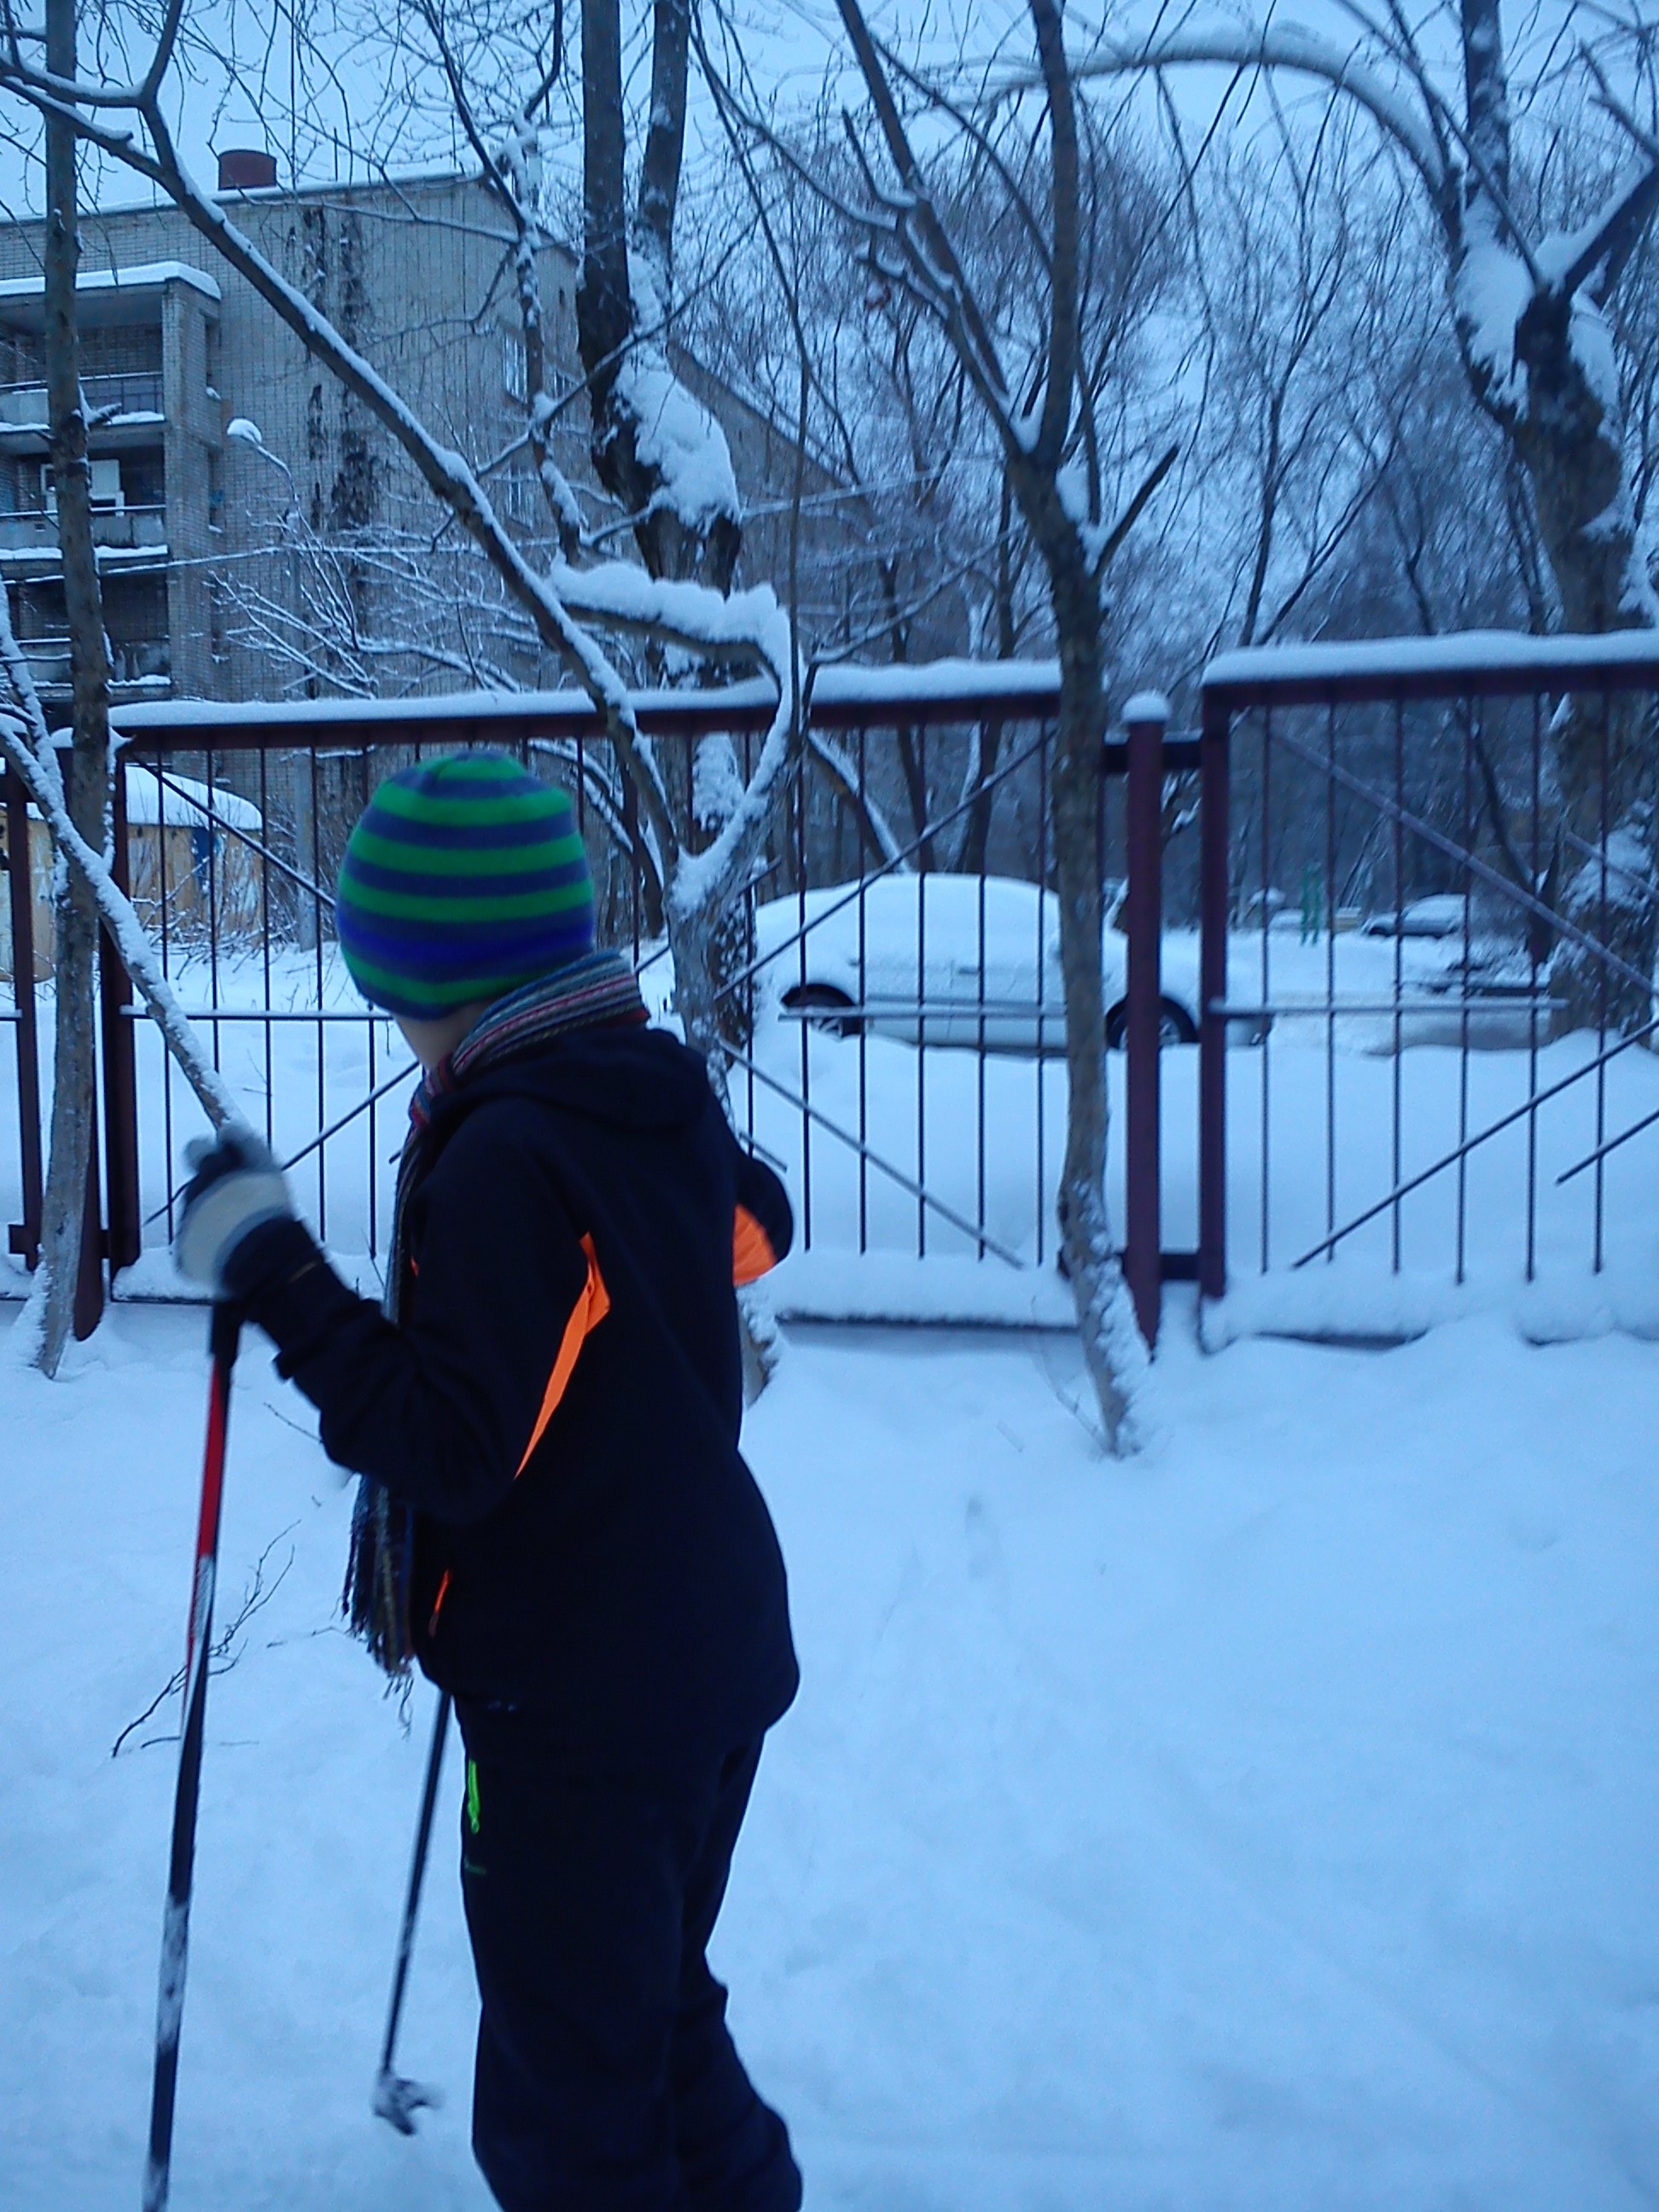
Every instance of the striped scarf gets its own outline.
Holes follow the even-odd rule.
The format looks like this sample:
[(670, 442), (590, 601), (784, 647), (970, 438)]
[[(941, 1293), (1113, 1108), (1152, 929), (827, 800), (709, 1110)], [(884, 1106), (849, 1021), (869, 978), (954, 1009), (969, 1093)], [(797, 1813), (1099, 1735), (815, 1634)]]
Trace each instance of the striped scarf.
[[(502, 998), (489, 1007), (452, 1054), (423, 1079), (410, 1103), (410, 1125), (397, 1178), (386, 1311), (394, 1324), (402, 1318), (407, 1275), (409, 1201), (433, 1162), (432, 1125), (436, 1107), (475, 1077), (538, 1049), (556, 1036), (581, 1029), (641, 1025), (648, 1019), (634, 970), (622, 954), (596, 951)], [(410, 1605), (416, 1514), (383, 1486), (366, 1475), (359, 1480), (342, 1607), (352, 1633), (364, 1641), (382, 1668), (395, 1680), (407, 1678), (413, 1654)]]

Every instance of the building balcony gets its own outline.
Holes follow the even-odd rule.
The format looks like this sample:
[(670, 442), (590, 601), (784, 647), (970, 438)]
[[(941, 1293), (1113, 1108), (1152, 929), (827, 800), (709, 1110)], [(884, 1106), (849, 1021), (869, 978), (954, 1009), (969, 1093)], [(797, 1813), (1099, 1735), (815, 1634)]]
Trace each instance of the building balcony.
[[(167, 550), (167, 513), (164, 505), (93, 509), (92, 522), (94, 544), (106, 554), (152, 565), (158, 556), (164, 559)], [(47, 562), (55, 567), (60, 561), (56, 517), (42, 510), (0, 514), (0, 560), (10, 566), (21, 562)]]
[[(137, 423), (152, 427), (163, 420), (163, 380), (160, 370), (94, 374), (82, 379), (82, 392), (91, 413), (90, 431), (96, 437), (103, 429)], [(43, 441), (48, 434), (49, 415), (46, 390), (43, 382), (0, 386), (0, 435), (21, 433)]]
[[(112, 684), (118, 688), (142, 687), (150, 693), (170, 684), (170, 642), (167, 637), (110, 641)], [(67, 692), (71, 684), (70, 647), (67, 636), (19, 640), (21, 650), (38, 687), (44, 692)]]

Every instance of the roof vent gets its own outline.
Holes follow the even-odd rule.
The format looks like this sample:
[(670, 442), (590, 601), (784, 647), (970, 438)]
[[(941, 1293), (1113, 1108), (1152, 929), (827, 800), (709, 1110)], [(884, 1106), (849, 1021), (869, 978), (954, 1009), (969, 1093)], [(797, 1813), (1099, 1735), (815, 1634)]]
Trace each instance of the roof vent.
[(276, 157), (266, 150), (252, 149), (227, 149), (218, 154), (218, 185), (222, 192), (272, 188), (278, 183)]

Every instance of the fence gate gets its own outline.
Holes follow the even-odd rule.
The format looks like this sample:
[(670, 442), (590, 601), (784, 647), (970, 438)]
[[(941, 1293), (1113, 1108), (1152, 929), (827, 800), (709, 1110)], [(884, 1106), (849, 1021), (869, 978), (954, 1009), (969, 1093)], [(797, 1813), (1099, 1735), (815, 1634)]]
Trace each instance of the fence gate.
[[(1659, 648), (1645, 634), (1621, 639), (1459, 638), (1229, 654), (1206, 672), (1200, 736), (1170, 737), (1162, 700), (1143, 695), (1107, 746), (1100, 865), (1120, 911), (1106, 940), (1111, 1115), (1110, 1200), (1142, 1328), (1155, 1334), (1163, 1281), (1189, 1277), (1241, 1325), (1387, 1337), (1450, 1309), (1458, 1292), (1540, 1283), (1565, 1310), (1659, 1311), (1659, 1054), (1650, 1050), (1656, 905), (1641, 763), (1653, 757)], [(1058, 675), (1050, 665), (820, 672), (805, 755), (750, 902), (731, 1097), (741, 1133), (789, 1174), (805, 1254), (974, 1261), (994, 1282), (1050, 1271), (1066, 1097), (1047, 774)], [(298, 1198), (337, 1255), (372, 1276), (382, 1253), (412, 1064), (392, 1025), (365, 1011), (337, 957), (330, 891), (344, 833), (379, 776), (428, 750), (490, 742), (571, 784), (599, 872), (604, 936), (633, 952), (658, 1011), (672, 994), (653, 859), (633, 795), (583, 698), (552, 696), (213, 708), (192, 702), (123, 710), (116, 853), (183, 1002), (210, 1036), (222, 1072), (294, 1171)], [(80, 1324), (96, 1320), (105, 1263), (134, 1297), (163, 1291), (179, 1151), (199, 1119), (106, 943), (100, 976), (102, 1155), (89, 1195)], [(22, 792), (2, 781), (13, 1004), (0, 1010), (16, 1139), (0, 1145), (0, 1211), (13, 1256), (39, 1246), (48, 998)], [(771, 707), (750, 684), (714, 694), (641, 694), (635, 708), (665, 773), (692, 779), (698, 745), (719, 738), (751, 764)]]
[[(1202, 690), (1204, 1028), (1200, 1047), (1200, 1279), (1206, 1298), (1239, 1297), (1263, 1324), (1382, 1336), (1411, 1329), (1456, 1303), (1446, 1294), (1547, 1282), (1566, 1328), (1576, 1311), (1659, 1309), (1659, 1071), (1652, 996), (1659, 905), (1651, 841), (1659, 638), (1528, 638), (1491, 635), (1232, 653), (1211, 665)], [(1224, 1051), (1229, 1022), (1272, 1024), (1253, 1066)]]

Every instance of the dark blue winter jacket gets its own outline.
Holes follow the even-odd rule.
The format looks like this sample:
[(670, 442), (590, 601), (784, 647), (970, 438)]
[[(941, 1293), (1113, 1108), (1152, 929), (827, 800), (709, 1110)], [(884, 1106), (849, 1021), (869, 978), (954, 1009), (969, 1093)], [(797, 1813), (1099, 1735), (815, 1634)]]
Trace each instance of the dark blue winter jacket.
[(787, 1250), (793, 1228), (782, 1185), (736, 1144), (697, 1057), (661, 1030), (617, 1028), (578, 1031), (467, 1081), (436, 1103), (429, 1165), (409, 1200), (406, 1240), (411, 1269), (397, 1327), (337, 1279), (295, 1222), (255, 1233), (235, 1287), (278, 1348), (278, 1365), (319, 1408), (323, 1444), (338, 1464), (373, 1476), (417, 1508), (412, 1628), (424, 1671), (462, 1698), (534, 1707), (558, 1742), (605, 1757), (738, 1745), (754, 1738), (785, 1711), (798, 1686), (782, 1560), (768, 1510), (738, 1449), (743, 1395), (735, 1281), (754, 1277)]

